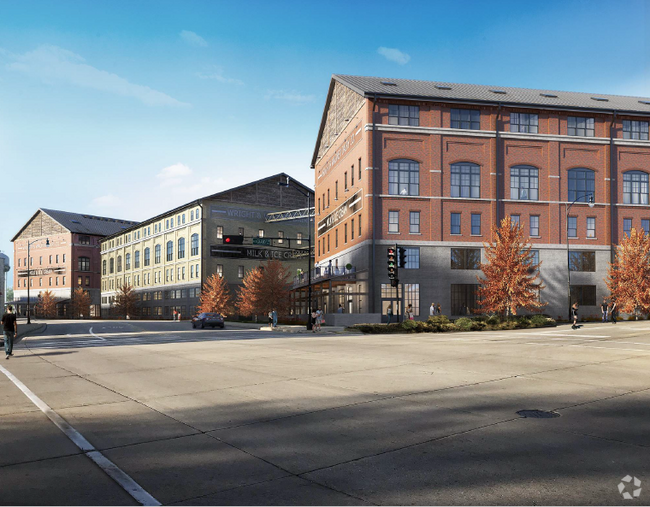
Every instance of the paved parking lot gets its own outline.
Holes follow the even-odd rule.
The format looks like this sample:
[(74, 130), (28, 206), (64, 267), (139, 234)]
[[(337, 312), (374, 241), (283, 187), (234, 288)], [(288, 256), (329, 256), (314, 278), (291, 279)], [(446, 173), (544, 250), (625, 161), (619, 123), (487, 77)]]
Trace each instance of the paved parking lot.
[[(3, 360), (0, 381), (0, 479), (2, 504), (138, 504), (135, 499), (99, 466), (51, 421), (58, 417), (156, 503), (184, 505), (325, 504), (347, 505), (400, 504), (627, 504), (617, 486), (626, 475), (642, 481), (641, 494), (633, 503), (650, 505), (650, 323), (589, 324), (574, 332), (568, 326), (524, 331), (407, 335), (278, 335), (250, 329), (194, 330), (185, 322), (58, 322), (19, 343), (11, 360)], [(524, 418), (516, 413), (527, 408), (558, 412), (554, 418)], [(19, 389), (15, 379), (52, 411), (50, 417)], [(622, 492), (636, 490), (632, 478)]]

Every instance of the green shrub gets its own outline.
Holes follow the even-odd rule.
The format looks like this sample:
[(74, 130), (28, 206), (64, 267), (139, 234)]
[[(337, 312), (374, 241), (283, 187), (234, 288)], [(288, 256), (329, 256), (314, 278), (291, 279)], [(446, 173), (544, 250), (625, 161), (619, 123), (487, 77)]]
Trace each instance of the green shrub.
[(547, 317), (543, 316), (544, 315), (536, 314), (538, 315), (533, 315), (530, 320), (531, 326), (532, 327), (543, 327), (547, 325), (547, 321), (548, 321)]
[(415, 320), (406, 319), (408, 320), (404, 320), (401, 324), (402, 329), (405, 331), (409, 332), (413, 332), (417, 329), (417, 324)]
[(532, 327), (530, 318), (529, 318), (525, 316), (520, 316), (515, 322), (516, 328), (523, 329)]
[(505, 320), (498, 325), (498, 329), (501, 330), (510, 330), (514, 329), (517, 325), (517, 323), (513, 320)]
[(471, 319), (466, 317), (462, 317), (454, 321), (455, 326), (460, 330), (467, 331), (471, 330), (473, 324)]
[(501, 320), (498, 315), (490, 315), (486, 320), (486, 324), (489, 326), (498, 326), (501, 322)]
[(447, 316), (443, 315), (437, 315), (435, 316), (429, 316), (427, 322), (432, 325), (441, 325), (450, 323), (450, 322)]

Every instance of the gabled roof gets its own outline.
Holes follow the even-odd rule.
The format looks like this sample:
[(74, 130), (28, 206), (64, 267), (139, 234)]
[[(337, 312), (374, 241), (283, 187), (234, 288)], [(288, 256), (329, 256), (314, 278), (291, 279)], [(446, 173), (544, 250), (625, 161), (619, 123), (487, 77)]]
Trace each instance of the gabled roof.
[(192, 206), (199, 205), (201, 201), (216, 198), (237, 190), (250, 186), (255, 185), (261, 182), (272, 179), (281, 180), (286, 180), (288, 177), (294, 183), (313, 196), (314, 190), (303, 184), (297, 180), (292, 178), (287, 174), (283, 172), (271, 176), (265, 177), (255, 181), (246, 183), (239, 186), (235, 187), (191, 201), (175, 208), (164, 212), (139, 223), (136, 223), (131, 227), (126, 228), (126, 230), (119, 230), (104, 239), (110, 239), (110, 237), (115, 236), (133, 229), (150, 224), (163, 218), (166, 216), (174, 214), (184, 209)]
[(616, 111), (637, 114), (641, 113), (650, 115), (650, 98), (593, 93), (559, 91), (542, 89), (534, 89), (428, 81), (340, 75), (334, 75), (333, 79), (367, 97), (382, 96), (417, 98), (432, 100), (470, 101), (496, 103), (507, 105), (534, 106), (548, 108), (582, 109), (606, 112)]
[(534, 89), (415, 80), (343, 75), (333, 75), (330, 84), (311, 165), (314, 169), (332, 95), (334, 82), (338, 82), (367, 98), (382, 97), (460, 102), (488, 103), (524, 107), (534, 107), (554, 109), (582, 110), (595, 112), (610, 113), (614, 111), (633, 115), (642, 114), (650, 116), (650, 98), (593, 93), (559, 91), (543, 89)]
[(49, 216), (63, 227), (73, 233), (101, 236), (107, 236), (136, 224), (138, 222), (119, 219), (55, 210), (40, 208), (33, 216), (32, 216), (12, 239), (11, 242), (15, 241), (18, 237), (34, 218), (41, 212)]

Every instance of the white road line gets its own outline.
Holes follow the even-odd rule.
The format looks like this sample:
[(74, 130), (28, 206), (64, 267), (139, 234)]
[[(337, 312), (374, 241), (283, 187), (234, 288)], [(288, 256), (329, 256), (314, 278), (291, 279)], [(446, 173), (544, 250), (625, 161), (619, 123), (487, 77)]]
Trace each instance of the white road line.
[(106, 339), (97, 335), (93, 332), (93, 328), (91, 327), (90, 326), (89, 332), (90, 334), (99, 339), (103, 341), (106, 341)]
[(541, 343), (537, 342), (528, 342), (524, 345), (550, 346), (576, 347), (587, 348), (601, 349), (615, 351), (632, 351), (643, 352), (648, 353), (650, 350), (646, 349), (627, 348), (607, 347), (590, 345), (572, 344)]
[(96, 464), (139, 503), (146, 506), (158, 506), (163, 505), (147, 492), (128, 475), (107, 458), (100, 452), (95, 449), (77, 430), (70, 425), (57, 413), (37, 396), (9, 371), (0, 365), (0, 371), (20, 389), (88, 458), (90, 458)]

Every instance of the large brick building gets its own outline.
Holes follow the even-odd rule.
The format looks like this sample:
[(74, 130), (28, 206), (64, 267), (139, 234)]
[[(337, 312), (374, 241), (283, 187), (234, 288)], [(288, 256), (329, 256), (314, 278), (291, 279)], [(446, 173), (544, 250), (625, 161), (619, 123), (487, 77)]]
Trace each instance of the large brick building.
[[(52, 292), (57, 302), (58, 316), (66, 316), (69, 303), (73, 292), (78, 286), (89, 292), (91, 297), (91, 316), (99, 315), (100, 293), (100, 242), (103, 237), (132, 226), (137, 222), (85, 214), (46, 209), (39, 209), (12, 239), (14, 246), (14, 301), (19, 312), (24, 314), (27, 306), (28, 278), (30, 285), (29, 298), (33, 306), (38, 300), (39, 294), (48, 290)], [(28, 258), (28, 244), (31, 245)]]
[[(400, 291), (424, 319), (432, 302), (440, 303), (444, 314), (462, 316), (476, 307), (475, 291), (478, 262), (484, 258), (483, 243), (492, 241), (491, 226), (508, 214), (523, 226), (542, 265), (539, 273), (546, 287), (539, 297), (548, 304), (546, 314), (566, 317), (568, 304), (567, 228), (571, 251), (571, 295), (582, 305), (582, 314), (599, 314), (597, 305), (608, 295), (604, 279), (616, 245), (630, 228), (649, 230), (648, 175), (650, 168), (650, 141), (648, 137), (650, 99), (608, 95), (336, 75), (332, 78), (312, 161), (315, 170), (316, 222), (317, 295), (321, 305), (337, 306), (341, 301), (349, 312), (385, 313), (397, 290), (390, 287), (386, 265), (386, 247), (397, 244), (408, 249), (407, 269), (399, 269)], [(567, 227), (566, 207), (577, 200), (570, 209)], [(586, 204), (591, 195), (595, 201), (593, 208)]]

